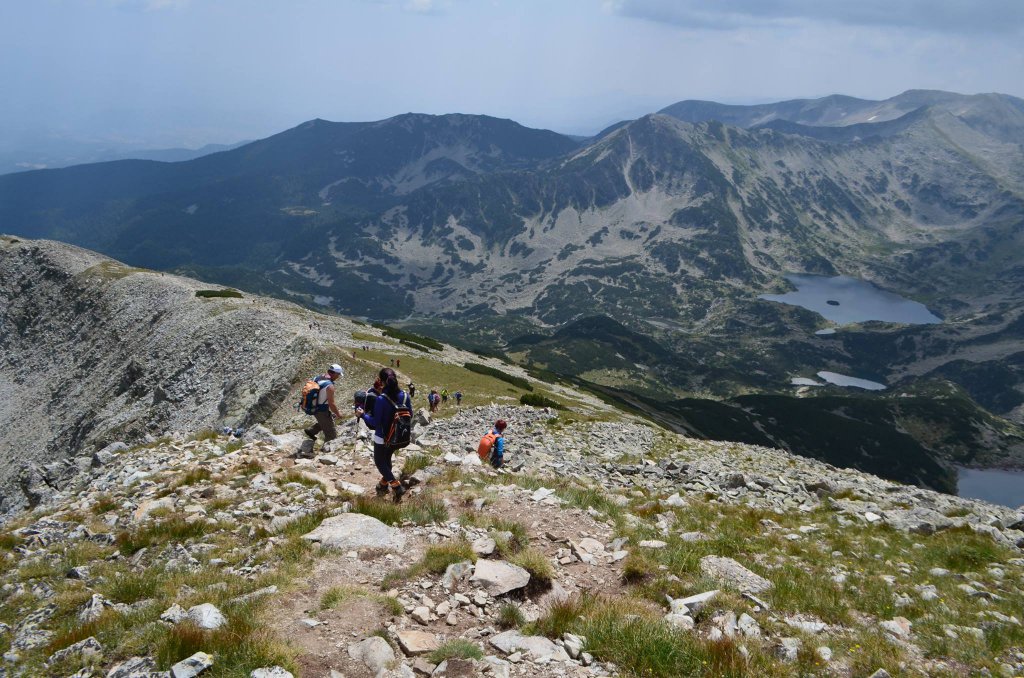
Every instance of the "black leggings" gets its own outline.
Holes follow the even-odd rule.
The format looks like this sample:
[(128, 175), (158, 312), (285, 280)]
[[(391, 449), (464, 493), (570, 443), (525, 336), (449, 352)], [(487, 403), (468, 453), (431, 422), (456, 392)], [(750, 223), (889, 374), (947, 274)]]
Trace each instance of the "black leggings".
[(395, 451), (382, 444), (375, 444), (373, 452), (374, 460), (376, 467), (384, 479), (389, 482), (393, 482), (396, 480), (392, 470), (392, 457)]

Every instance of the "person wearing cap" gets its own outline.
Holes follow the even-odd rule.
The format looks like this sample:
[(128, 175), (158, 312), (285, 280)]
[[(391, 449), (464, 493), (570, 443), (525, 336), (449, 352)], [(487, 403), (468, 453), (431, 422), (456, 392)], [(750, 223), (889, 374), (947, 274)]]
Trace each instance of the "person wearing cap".
[(317, 421), (311, 427), (304, 429), (305, 435), (314, 441), (322, 430), (324, 436), (324, 441), (327, 442), (339, 437), (335, 423), (335, 418), (341, 418), (341, 414), (335, 403), (335, 395), (334, 382), (344, 374), (341, 366), (337, 364), (331, 364), (325, 374), (315, 377), (315, 381), (320, 385), (317, 397), (317, 405), (313, 415)]

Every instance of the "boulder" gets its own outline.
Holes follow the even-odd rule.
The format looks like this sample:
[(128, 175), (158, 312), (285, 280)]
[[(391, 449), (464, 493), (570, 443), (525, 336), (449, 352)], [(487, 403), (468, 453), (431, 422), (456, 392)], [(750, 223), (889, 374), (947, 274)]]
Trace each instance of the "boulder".
[(702, 558), (700, 564), (701, 569), (707, 576), (720, 581), (742, 593), (757, 594), (772, 588), (771, 582), (749, 570), (731, 558), (710, 555)]
[(432, 652), (440, 647), (440, 643), (435, 635), (427, 632), (407, 629), (399, 631), (397, 635), (397, 639), (400, 647), (405, 654), (410, 657), (422, 655)]
[(386, 670), (387, 666), (396, 660), (394, 651), (386, 640), (378, 636), (371, 636), (363, 640), (348, 646), (348, 652), (351, 658), (362, 663), (374, 674)]
[(156, 663), (154, 659), (150, 657), (135, 656), (114, 665), (107, 674), (107, 678), (138, 678), (156, 673)]
[(191, 607), (188, 611), (187, 618), (201, 628), (209, 630), (214, 630), (226, 624), (227, 620), (218, 608), (209, 602)]
[(173, 665), (170, 670), (171, 678), (194, 678), (213, 666), (213, 658), (208, 654), (204, 652), (198, 652), (185, 659)]
[(479, 583), (490, 596), (498, 596), (524, 587), (529, 583), (530, 574), (523, 568), (505, 561), (489, 560), (479, 560), (476, 564), (474, 573), (469, 581)]
[(377, 549), (394, 552), (400, 552), (405, 548), (406, 538), (401, 530), (386, 525), (373, 517), (352, 513), (345, 513), (325, 519), (317, 528), (303, 536), (303, 539), (319, 544), (324, 548), (346, 551), (365, 549)]
[(490, 639), (490, 644), (507, 655), (517, 652), (527, 653), (536, 661), (569, 661), (570, 657), (563, 648), (557, 645), (549, 639), (542, 636), (523, 636), (519, 631), (511, 630), (497, 634)]
[(82, 659), (100, 658), (103, 654), (103, 646), (93, 637), (91, 636), (83, 640), (73, 644), (52, 654), (47, 661), (48, 665), (75, 657)]
[(282, 667), (278, 666), (273, 666), (271, 667), (266, 667), (253, 670), (250, 674), (250, 678), (294, 678), (293, 674)]

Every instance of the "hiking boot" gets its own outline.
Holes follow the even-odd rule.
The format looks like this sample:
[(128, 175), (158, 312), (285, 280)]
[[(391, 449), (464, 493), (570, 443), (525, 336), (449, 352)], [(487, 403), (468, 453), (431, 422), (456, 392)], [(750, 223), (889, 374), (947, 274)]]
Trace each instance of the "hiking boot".
[(394, 485), (392, 485), (391, 488), (393, 495), (393, 500), (395, 503), (399, 503), (406, 492), (406, 488), (400, 483)]
[(377, 497), (383, 497), (387, 495), (390, 488), (388, 484), (382, 484), (378, 483), (376, 486), (375, 491)]

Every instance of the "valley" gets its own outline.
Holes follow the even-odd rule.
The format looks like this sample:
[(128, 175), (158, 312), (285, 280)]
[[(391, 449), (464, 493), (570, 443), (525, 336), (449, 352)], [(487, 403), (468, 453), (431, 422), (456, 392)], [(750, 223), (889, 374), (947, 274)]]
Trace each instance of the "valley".
[[(911, 91), (880, 103), (840, 97), (739, 108), (685, 101), (582, 141), (486, 116), (402, 116), (373, 123), (335, 123), (317, 120), (240, 148), (181, 163), (119, 162), (0, 176), (0, 230), (25, 237), (51, 237), (98, 249), (136, 266), (167, 270), (410, 329), (477, 352), (509, 358), (543, 377), (625, 397), (676, 426), (742, 437), (812, 455), (822, 441), (797, 425), (808, 412), (858, 411), (854, 447), (869, 431), (940, 464), (1024, 465), (1024, 352), (1022, 348), (1024, 179), (1021, 168), (1024, 103), (1014, 97)], [(939, 322), (918, 325), (872, 319), (836, 324), (810, 310), (758, 298), (792, 291), (791, 275), (845, 276), (925, 307)], [(875, 396), (851, 387), (792, 385), (793, 379), (821, 381), (823, 371), (885, 385)], [(929, 401), (942, 412), (908, 417), (924, 424), (907, 427), (893, 404)], [(746, 434), (714, 420), (723, 405), (755, 418)], [(956, 482), (948, 469), (904, 478), (950, 491)], [(688, 419), (676, 402), (702, 403)], [(766, 398), (758, 407), (737, 404), (749, 396)]]

